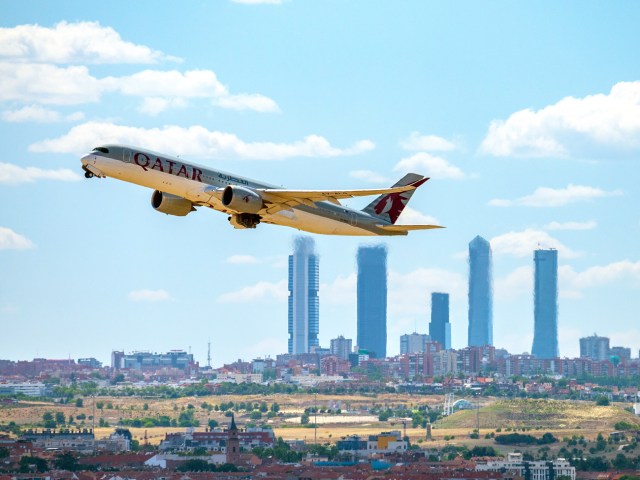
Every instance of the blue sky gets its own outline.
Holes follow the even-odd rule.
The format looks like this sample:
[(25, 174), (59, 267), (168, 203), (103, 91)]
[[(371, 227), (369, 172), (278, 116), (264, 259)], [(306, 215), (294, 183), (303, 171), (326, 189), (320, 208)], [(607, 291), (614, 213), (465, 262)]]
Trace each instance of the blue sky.
[[(432, 177), (417, 191), (402, 219), (406, 223), (438, 222), (448, 228), (386, 239), (313, 236), (320, 259), (320, 342), (325, 346), (339, 334), (356, 337), (355, 254), (359, 244), (385, 242), (389, 250), (388, 353), (397, 354), (401, 334), (428, 331), (431, 291), (451, 293), (452, 346), (463, 347), (467, 341), (467, 244), (478, 233), (491, 241), (494, 261), (494, 344), (515, 353), (530, 351), (533, 331), (532, 260), (536, 246), (558, 248), (560, 266), (559, 341), (562, 356), (578, 355), (578, 337), (599, 333), (637, 353), (640, 346), (640, 202), (638, 164), (640, 153), (640, 58), (637, 52), (640, 5), (635, 2), (424, 2), (258, 0), (177, 3), (131, 2), (0, 2), (0, 317), (2, 332), (0, 358), (22, 359), (94, 356), (108, 363), (111, 349), (162, 351), (188, 347), (204, 365), (210, 339), (214, 364), (285, 352), (287, 343), (286, 262), (296, 231), (264, 224), (255, 230), (234, 231), (223, 214), (203, 209), (182, 219), (163, 215), (150, 208), (150, 190), (111, 179), (86, 181), (81, 175), (79, 156), (97, 144), (112, 142), (135, 144), (274, 184), (303, 189), (364, 188), (390, 185), (409, 170)], [(347, 201), (362, 209), (371, 199)]]

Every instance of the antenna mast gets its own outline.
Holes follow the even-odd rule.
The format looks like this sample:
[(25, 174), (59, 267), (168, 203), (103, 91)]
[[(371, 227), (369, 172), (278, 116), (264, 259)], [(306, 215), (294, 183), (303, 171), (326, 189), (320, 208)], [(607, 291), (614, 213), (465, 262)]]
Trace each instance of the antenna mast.
[(207, 361), (207, 365), (210, 369), (211, 367), (211, 343), (209, 338), (208, 344)]

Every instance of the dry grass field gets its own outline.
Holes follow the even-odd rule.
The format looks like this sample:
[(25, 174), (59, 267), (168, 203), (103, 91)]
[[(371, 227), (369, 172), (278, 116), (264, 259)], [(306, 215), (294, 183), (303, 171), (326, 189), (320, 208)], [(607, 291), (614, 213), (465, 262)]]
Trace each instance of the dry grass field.
[[(136, 398), (126, 397), (85, 398), (82, 407), (76, 407), (75, 403), (63, 404), (30, 402), (0, 406), (0, 424), (15, 421), (18, 425), (38, 427), (45, 412), (62, 412), (67, 419), (71, 416), (86, 415), (84, 422), (76, 420), (74, 427), (91, 427), (90, 417), (95, 410), (95, 425), (102, 419), (110, 424), (110, 428), (96, 428), (97, 437), (108, 436), (123, 419), (154, 418), (165, 415), (174, 419), (190, 405), (201, 425), (195, 430), (204, 430), (208, 420), (215, 419), (223, 426), (230, 421), (222, 412), (203, 408), (203, 404), (217, 405), (230, 402), (279, 404), (280, 415), (272, 419), (261, 418), (254, 423), (268, 423), (277, 435), (287, 439), (297, 439), (320, 443), (333, 442), (350, 435), (369, 435), (391, 430), (404, 430), (404, 425), (396, 419), (380, 422), (368, 412), (374, 405), (385, 408), (404, 406), (411, 408), (426, 405), (433, 407), (442, 406), (443, 396), (418, 396), (394, 394), (383, 394), (374, 396), (276, 395), (191, 397), (176, 399)], [(407, 428), (406, 432), (412, 441), (427, 446), (440, 447), (446, 444), (492, 445), (494, 440), (484, 438), (485, 434), (501, 429), (531, 429), (528, 433), (539, 435), (548, 431), (560, 438), (575, 435), (582, 435), (591, 440), (600, 432), (611, 432), (616, 422), (623, 420), (640, 424), (640, 420), (619, 406), (598, 407), (592, 402), (580, 402), (526, 399), (522, 400), (480, 399), (480, 413), (471, 410), (457, 412), (433, 425), (432, 440), (426, 440), (424, 428)], [(303, 414), (304, 409), (315, 405), (321, 408), (341, 409), (344, 414), (349, 413), (353, 421), (347, 423), (331, 422), (331, 416), (324, 416), (317, 429), (285, 421)], [(134, 437), (142, 443), (158, 444), (168, 433), (185, 430), (177, 427), (157, 427), (153, 428), (131, 428)], [(250, 422), (250, 411), (242, 410), (236, 414), (237, 423), (242, 426)], [(481, 439), (471, 440), (469, 436), (479, 420)]]

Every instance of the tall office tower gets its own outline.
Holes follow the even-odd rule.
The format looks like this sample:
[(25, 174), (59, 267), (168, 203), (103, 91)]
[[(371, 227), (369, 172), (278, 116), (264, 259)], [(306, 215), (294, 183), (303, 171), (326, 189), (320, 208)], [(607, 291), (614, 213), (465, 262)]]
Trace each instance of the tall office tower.
[(580, 358), (587, 358), (595, 360), (609, 360), (610, 340), (608, 337), (601, 337), (594, 333), (594, 336), (580, 338)]
[(400, 354), (422, 353), (426, 352), (426, 346), (430, 339), (429, 335), (415, 333), (402, 335), (400, 338)]
[(387, 310), (387, 249), (385, 245), (378, 245), (374, 246), (359, 246), (357, 254), (357, 344), (360, 349), (368, 350), (371, 357), (386, 358), (387, 330), (386, 320)]
[(429, 324), (429, 333), (431, 340), (439, 342), (444, 350), (451, 350), (451, 325), (449, 321), (449, 293), (441, 293), (433, 292), (431, 298), (431, 320)]
[(289, 292), (288, 303), (288, 352), (294, 354), (307, 353), (311, 352), (311, 347), (319, 345), (318, 337), (319, 331), (319, 300), (318, 296), (319, 280), (319, 260), (314, 251), (314, 240), (310, 237), (297, 237), (294, 241), (294, 254), (289, 257), (288, 288)]
[(534, 277), (534, 336), (532, 348), (532, 354), (539, 358), (548, 359), (559, 357), (558, 344), (558, 326), (557, 321), (558, 305), (557, 301), (558, 293), (557, 275), (558, 271), (558, 252), (554, 249), (547, 250), (535, 250), (534, 255), (535, 270)]
[(352, 339), (347, 339), (340, 335), (340, 336), (330, 341), (330, 354), (346, 360), (347, 360), (352, 352)]
[(480, 236), (476, 236), (469, 244), (469, 262), (468, 317), (469, 321), (468, 330), (468, 346), (478, 346), (493, 345), (492, 300), (492, 259), (490, 243)]

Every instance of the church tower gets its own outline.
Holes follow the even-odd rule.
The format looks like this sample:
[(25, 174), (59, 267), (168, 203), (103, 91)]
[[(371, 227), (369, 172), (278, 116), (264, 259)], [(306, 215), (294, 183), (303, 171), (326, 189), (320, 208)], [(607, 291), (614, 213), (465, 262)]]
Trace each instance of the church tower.
[(228, 430), (228, 436), (226, 446), (226, 462), (231, 464), (238, 465), (240, 462), (240, 445), (238, 431), (233, 414), (232, 415), (231, 420), (231, 424)]

